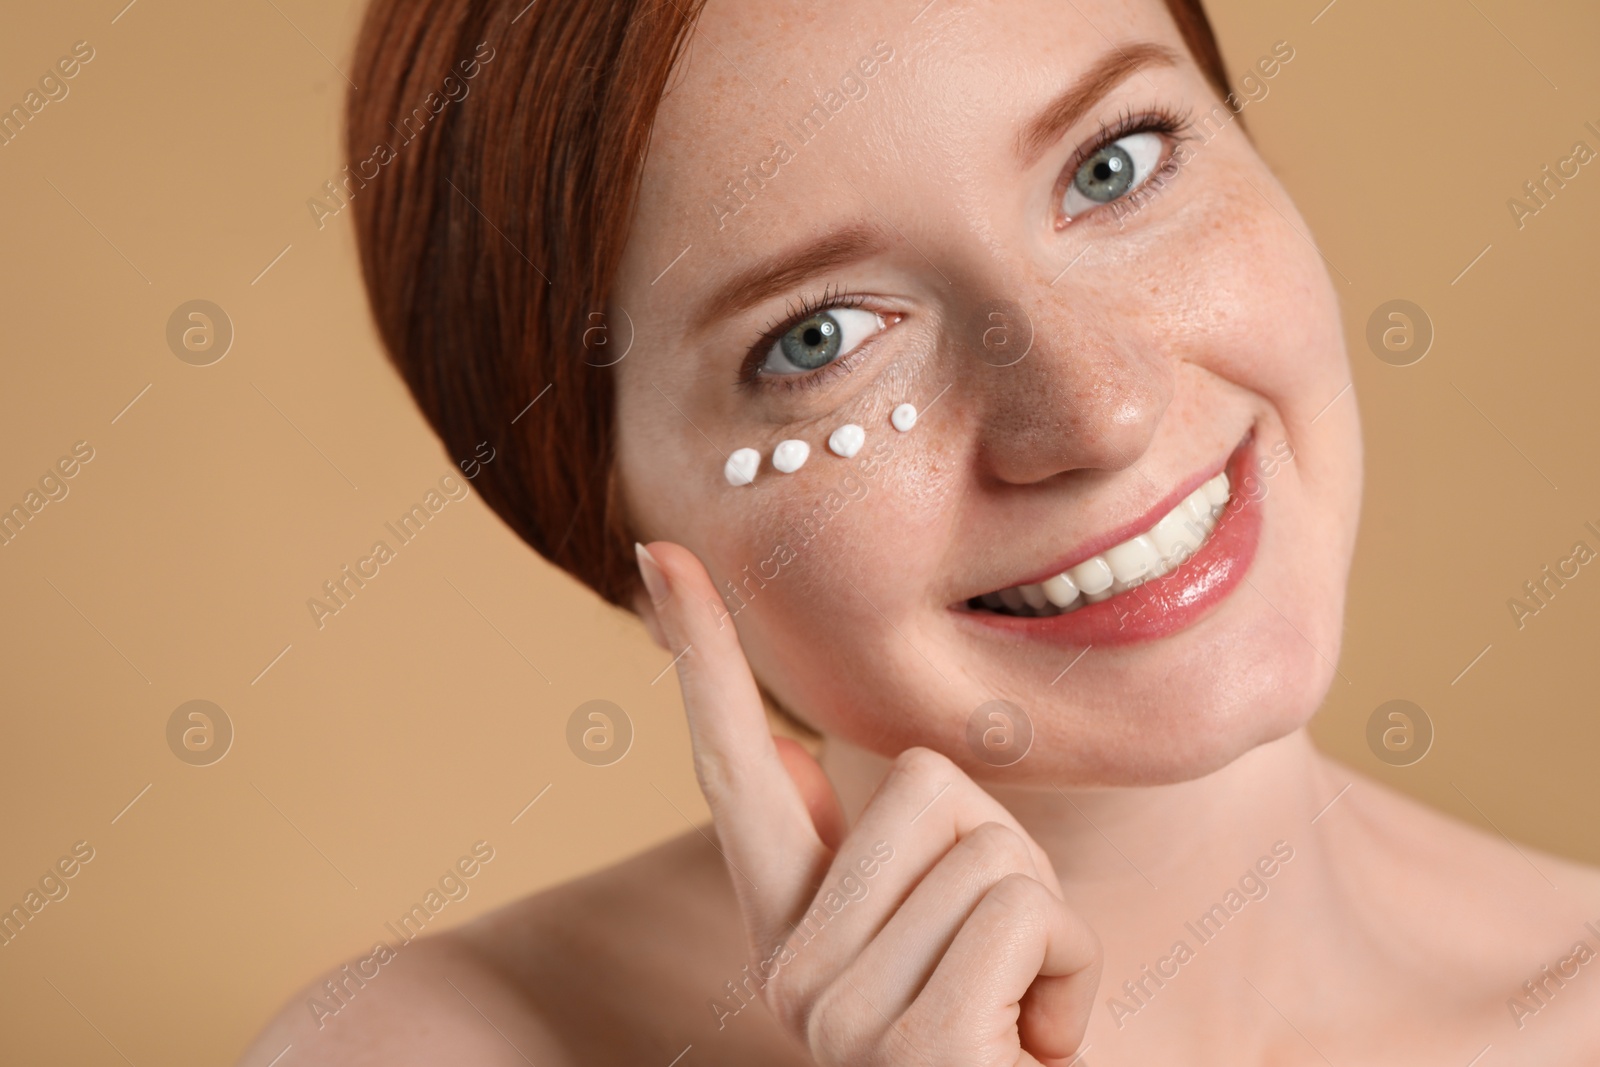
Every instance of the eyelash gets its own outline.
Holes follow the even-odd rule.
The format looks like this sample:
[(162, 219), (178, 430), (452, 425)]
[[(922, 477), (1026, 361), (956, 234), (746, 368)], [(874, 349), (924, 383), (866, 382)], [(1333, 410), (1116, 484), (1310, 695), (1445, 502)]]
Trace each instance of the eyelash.
[[(1125, 110), (1111, 123), (1102, 122), (1098, 134), (1078, 150), (1063, 169), (1052, 196), (1053, 209), (1059, 224), (1075, 221), (1060, 212), (1060, 205), (1067, 189), (1084, 163), (1103, 148), (1116, 141), (1134, 134), (1148, 132), (1158, 133), (1174, 143), (1182, 143), (1193, 138), (1194, 125), (1191, 111), (1176, 112), (1160, 106), (1139, 112)], [(1164, 166), (1170, 155), (1170, 151), (1159, 166)], [(1076, 217), (1083, 218), (1085, 213)]]
[[(736, 387), (796, 390), (817, 388), (831, 380), (833, 372), (851, 370), (858, 354), (872, 346), (872, 340), (862, 343), (851, 355), (810, 373), (790, 375), (761, 374), (760, 369), (772, 347), (785, 332), (819, 311), (859, 307), (867, 301), (865, 295), (846, 289), (836, 289), (830, 284), (818, 295), (802, 294), (798, 311), (790, 304), (783, 318), (770, 320), (745, 356), (735, 383)], [(1192, 139), (1192, 112), (1175, 112), (1162, 106), (1139, 112), (1126, 110), (1110, 123), (1102, 122), (1098, 134), (1077, 151), (1063, 170), (1053, 195), (1054, 211), (1059, 221), (1074, 222), (1061, 213), (1059, 206), (1067, 188), (1085, 161), (1112, 142), (1137, 133), (1156, 132), (1177, 143)]]
[(836, 288), (830, 284), (816, 297), (803, 293), (797, 310), (793, 304), (787, 305), (785, 316), (768, 322), (742, 362), (735, 385), (746, 387), (796, 389), (816, 388), (827, 380), (829, 371), (846, 369), (855, 363), (857, 355), (872, 344), (871, 339), (861, 344), (849, 355), (811, 373), (787, 375), (761, 374), (760, 369), (774, 344), (794, 326), (820, 311), (861, 307), (866, 301), (866, 296), (848, 289)]

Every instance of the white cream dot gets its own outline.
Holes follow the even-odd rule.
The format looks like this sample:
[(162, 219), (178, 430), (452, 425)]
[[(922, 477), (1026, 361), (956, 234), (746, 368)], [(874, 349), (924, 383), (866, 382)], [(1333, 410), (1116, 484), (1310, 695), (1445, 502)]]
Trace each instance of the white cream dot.
[(783, 473), (792, 473), (798, 470), (807, 460), (810, 450), (809, 444), (803, 440), (789, 439), (779, 443), (774, 450), (772, 461), (774, 468)]
[(917, 409), (911, 403), (903, 403), (894, 409), (891, 416), (891, 423), (898, 431), (905, 432), (910, 430), (915, 425), (918, 415)]
[(730, 485), (737, 486), (752, 484), (760, 463), (760, 455), (756, 450), (749, 448), (740, 448), (729, 456), (725, 465), (724, 474)]
[(864, 428), (856, 424), (846, 424), (836, 429), (829, 437), (828, 446), (836, 455), (845, 458), (851, 458), (858, 453), (864, 443), (865, 433)]

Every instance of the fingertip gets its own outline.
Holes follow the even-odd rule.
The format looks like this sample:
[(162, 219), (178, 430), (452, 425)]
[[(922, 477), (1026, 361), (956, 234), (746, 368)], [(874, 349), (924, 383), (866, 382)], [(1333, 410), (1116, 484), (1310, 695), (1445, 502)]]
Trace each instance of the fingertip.
[(699, 639), (713, 640), (712, 635), (727, 628), (730, 615), (710, 576), (708, 569), (694, 553), (684, 546), (669, 541), (656, 541), (636, 547), (643, 576), (652, 566), (665, 590), (664, 598), (657, 601), (655, 592), (651, 593), (652, 601), (674, 639), (679, 642), (693, 642)]
[(644, 543), (636, 542), (635, 547), (636, 560), (641, 576), (642, 581), (653, 605), (658, 608), (662, 607), (671, 596), (671, 586), (655, 554)]

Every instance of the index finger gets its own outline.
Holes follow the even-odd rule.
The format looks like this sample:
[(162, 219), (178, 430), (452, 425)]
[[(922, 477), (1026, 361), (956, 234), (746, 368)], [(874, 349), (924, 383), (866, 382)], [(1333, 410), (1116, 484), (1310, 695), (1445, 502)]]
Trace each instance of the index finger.
[(693, 745), (696, 774), (714, 820), (748, 930), (757, 947), (764, 949), (787, 932), (787, 917), (798, 913), (811, 898), (812, 883), (824, 873), (832, 855), (816, 833), (804, 800), (782, 762), (768, 727), (761, 697), (731, 620), (704, 566), (690, 550), (666, 541), (636, 546), (640, 569), (663, 631), (672, 646)]

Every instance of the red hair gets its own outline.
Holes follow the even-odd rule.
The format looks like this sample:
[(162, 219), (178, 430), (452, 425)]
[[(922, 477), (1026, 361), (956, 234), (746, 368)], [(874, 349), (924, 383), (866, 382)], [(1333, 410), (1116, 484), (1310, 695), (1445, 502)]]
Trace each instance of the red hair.
[[(381, 339), (420, 407), (454, 459), (468, 459), (485, 440), (496, 452), (473, 480), (485, 500), (528, 545), (612, 602), (627, 607), (638, 582), (627, 521), (614, 488), (614, 382), (597, 347), (584, 343), (603, 314), (629, 232), (655, 112), (705, 0), (372, 0), (360, 32), (347, 107), (346, 151), (359, 180), (351, 200), (364, 279)], [(1217, 44), (1199, 0), (1165, 0), (1189, 51), (1222, 98), (1230, 91)]]

